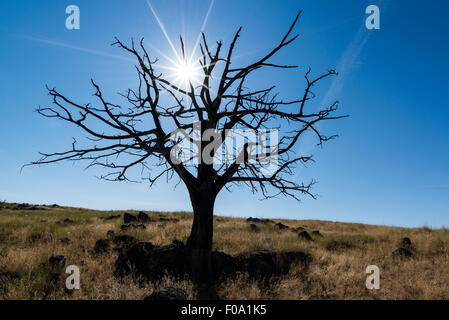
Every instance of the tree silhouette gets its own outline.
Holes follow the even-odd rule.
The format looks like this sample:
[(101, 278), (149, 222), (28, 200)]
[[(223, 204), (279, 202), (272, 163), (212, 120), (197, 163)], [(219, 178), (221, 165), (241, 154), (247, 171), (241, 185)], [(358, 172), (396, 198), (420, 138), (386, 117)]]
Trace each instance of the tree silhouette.
[[(275, 85), (262, 89), (250, 89), (244, 84), (254, 72), (263, 68), (296, 68), (297, 66), (273, 64), (270, 59), (282, 49), (292, 43), (298, 36), (290, 36), (300, 16), (300, 11), (278, 45), (254, 63), (244, 66), (235, 66), (231, 63), (235, 47), (241, 31), (240, 27), (226, 51), (219, 40), (212, 51), (203, 33), (200, 47), (202, 54), (199, 62), (202, 72), (200, 86), (190, 82), (184, 88), (156, 72), (158, 60), (151, 60), (142, 40), (136, 47), (134, 41), (128, 46), (117, 39), (113, 44), (125, 50), (137, 60), (136, 68), (139, 82), (137, 89), (129, 89), (123, 94), (127, 107), (106, 101), (99, 86), (92, 80), (98, 105), (76, 103), (63, 95), (54, 88), (46, 87), (53, 101), (54, 107), (38, 107), (37, 112), (45, 117), (61, 119), (80, 128), (88, 134), (90, 145), (81, 147), (75, 139), (68, 151), (53, 153), (41, 153), (42, 158), (30, 164), (48, 164), (65, 160), (90, 161), (88, 167), (101, 166), (108, 172), (100, 178), (116, 181), (132, 181), (127, 177), (131, 169), (138, 166), (151, 173), (147, 177), (142, 174), (142, 179), (148, 179), (151, 185), (162, 177), (171, 178), (176, 174), (185, 185), (189, 193), (194, 215), (192, 229), (186, 245), (191, 255), (193, 280), (197, 283), (209, 282), (211, 275), (211, 257), (214, 203), (219, 192), (235, 184), (245, 184), (254, 192), (261, 192), (266, 199), (280, 194), (298, 199), (299, 195), (304, 194), (315, 197), (311, 192), (312, 182), (305, 184), (296, 182), (291, 178), (295, 165), (312, 161), (312, 155), (296, 155), (294, 148), (306, 131), (315, 134), (319, 145), (335, 137), (321, 134), (317, 125), (325, 120), (344, 118), (334, 114), (338, 107), (338, 101), (308, 112), (306, 106), (315, 96), (311, 90), (319, 81), (337, 74), (333, 69), (312, 79), (310, 68), (305, 74), (305, 89), (298, 99), (281, 100), (274, 91)], [(230, 130), (249, 129), (256, 132), (275, 127), (282, 129), (287, 127), (275, 148), (277, 168), (269, 174), (262, 174), (263, 163), (251, 156), (252, 142), (246, 142), (239, 152), (238, 159), (230, 163), (216, 163), (175, 161), (174, 152), (179, 141), (172, 139), (174, 129), (183, 130), (191, 136), (198, 124), (201, 135), (211, 129), (225, 141)], [(200, 154), (207, 151), (213, 157), (216, 150), (206, 150), (208, 140), (190, 137)], [(181, 48), (184, 56), (184, 45), (181, 38)]]

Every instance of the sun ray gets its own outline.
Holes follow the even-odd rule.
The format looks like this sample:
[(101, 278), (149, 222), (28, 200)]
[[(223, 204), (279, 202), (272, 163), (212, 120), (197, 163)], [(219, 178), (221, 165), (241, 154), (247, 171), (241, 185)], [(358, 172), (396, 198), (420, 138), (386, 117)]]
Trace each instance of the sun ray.
[(151, 10), (162, 31), (172, 50), (179, 62), (181, 59), (178, 54), (173, 44), (173, 43), (167, 33), (164, 25), (159, 18), (156, 12), (151, 4), (149, 0), (146, 0), (147, 4)]
[(197, 38), (193, 49), (190, 57), (189, 62), (190, 64), (192, 61), (199, 44), (201, 38), (201, 34), (203, 33), (207, 23), (208, 19), (213, 7), (215, 0), (211, 0), (209, 7), (204, 20)]

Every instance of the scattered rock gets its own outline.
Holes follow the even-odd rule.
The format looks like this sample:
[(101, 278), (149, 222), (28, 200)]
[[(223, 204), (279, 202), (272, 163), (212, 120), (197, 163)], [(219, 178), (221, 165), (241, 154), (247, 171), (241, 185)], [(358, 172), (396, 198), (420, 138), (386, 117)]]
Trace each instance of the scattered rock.
[(298, 233), (298, 237), (303, 240), (309, 241), (313, 241), (313, 240), (307, 231), (302, 231)]
[(150, 217), (145, 213), (141, 211), (138, 213), (137, 220), (142, 223), (147, 223), (151, 221)]
[(313, 230), (312, 233), (313, 236), (319, 237), (323, 237), (323, 235), (321, 234), (319, 230)]
[(409, 249), (403, 248), (399, 248), (393, 252), (393, 256), (400, 257), (412, 257), (413, 255), (413, 254)]
[(154, 247), (150, 242), (142, 242), (131, 246), (128, 248), (122, 248), (116, 261), (116, 275), (134, 274), (143, 276), (146, 278), (153, 280), (160, 280), (166, 275), (177, 277), (184, 274), (184, 256), (185, 250), (184, 246), (181, 242), (173, 243), (169, 245), (161, 247)]
[(113, 238), (115, 234), (116, 233), (112, 230), (108, 230), (106, 234), (107, 238)]
[(166, 287), (158, 291), (155, 291), (150, 295), (143, 300), (149, 301), (170, 300), (187, 300), (187, 294), (183, 289), (170, 287)]
[(255, 223), (261, 223), (262, 221), (262, 220), (258, 218), (254, 218), (250, 217), (245, 221)]
[(137, 243), (137, 241), (134, 237), (127, 235), (118, 235), (113, 237), (113, 243), (117, 245), (121, 245), (128, 246)]
[(75, 222), (75, 221), (72, 220), (68, 218), (66, 218), (66, 219), (58, 221), (57, 224), (71, 224)]
[(56, 256), (51, 256), (48, 261), (50, 266), (56, 268), (61, 268), (65, 266), (66, 262), (66, 260), (64, 256), (62, 255), (54, 255)]
[(301, 227), (297, 227), (290, 230), (294, 231), (292, 232), (298, 233), (305, 230), (305, 228)]
[(264, 223), (274, 223), (274, 221), (269, 219), (262, 219), (261, 222)]
[(94, 253), (98, 254), (106, 252), (109, 250), (109, 240), (104, 239), (100, 239), (96, 241), (94, 248)]
[(67, 238), (62, 238), (58, 240), (63, 244), (68, 244), (72, 241), (70, 239), (66, 237)]
[(280, 275), (281, 271), (279, 267), (276, 262), (275, 253), (263, 251), (262, 252), (258, 252), (241, 261), (240, 264), (240, 269), (246, 270), (251, 278), (262, 279), (266, 279), (270, 278), (275, 275)]
[(119, 213), (118, 215), (111, 215), (102, 219), (106, 220), (110, 220), (117, 219), (121, 217)]
[(275, 226), (278, 230), (284, 230), (289, 228), (289, 227), (279, 222), (280, 223), (276, 223)]
[(401, 243), (402, 247), (406, 248), (410, 248), (412, 247), (412, 243), (410, 239), (411, 238), (405, 237), (403, 239), (402, 237)]
[(123, 217), (124, 219), (124, 224), (128, 224), (132, 222), (137, 222), (137, 217), (131, 214), (127, 213), (125, 213)]
[(140, 229), (145, 230), (146, 228), (147, 227), (143, 224), (125, 224), (123, 225), (119, 228), (123, 231), (130, 229)]
[(254, 224), (250, 224), (250, 227), (251, 231), (255, 232), (259, 232), (261, 231), (259, 227), (258, 226)]

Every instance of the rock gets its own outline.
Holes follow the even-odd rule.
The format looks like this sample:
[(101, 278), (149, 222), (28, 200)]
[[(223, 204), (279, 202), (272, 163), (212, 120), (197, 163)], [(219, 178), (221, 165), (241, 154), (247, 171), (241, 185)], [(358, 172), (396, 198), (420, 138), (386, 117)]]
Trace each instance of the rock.
[(51, 256), (48, 261), (50, 266), (56, 268), (61, 268), (65, 266), (66, 262), (66, 260), (64, 256), (62, 255), (54, 255), (56, 256)]
[(104, 239), (100, 239), (96, 241), (94, 248), (94, 253), (98, 254), (106, 252), (109, 250), (109, 240)]
[(137, 220), (142, 223), (145, 223), (150, 222), (151, 219), (150, 218), (147, 214), (141, 211), (140, 211), (137, 217)]
[(106, 234), (107, 238), (113, 238), (115, 234), (116, 233), (112, 230), (108, 230)]
[(289, 227), (279, 222), (280, 223), (276, 223), (275, 226), (278, 230), (282, 230), (290, 228)]
[(166, 287), (158, 291), (155, 291), (150, 295), (143, 300), (149, 301), (170, 300), (187, 300), (188, 295), (187, 294), (183, 289), (170, 287)]
[(266, 279), (270, 278), (274, 275), (280, 275), (281, 271), (276, 262), (276, 255), (277, 254), (265, 251), (261, 251), (263, 252), (258, 252), (252, 255), (247, 258), (240, 261), (239, 269), (247, 272), (250, 277), (254, 279)]
[(306, 231), (302, 231), (298, 233), (298, 237), (303, 240), (310, 241), (312, 241), (312, 239), (308, 232)]
[(71, 243), (71, 240), (70, 239), (66, 237), (67, 238), (62, 238), (58, 240), (63, 244), (67, 244)]
[(75, 221), (72, 220), (68, 218), (65, 219), (57, 222), (57, 224), (71, 224), (75, 222)]
[(132, 222), (137, 222), (137, 217), (131, 214), (127, 213), (125, 213), (123, 217), (124, 219), (124, 224), (128, 224)]
[(399, 248), (393, 252), (393, 256), (400, 257), (412, 257), (413, 255), (413, 254), (409, 249), (403, 248)]
[(254, 218), (250, 217), (245, 221), (255, 223), (261, 223), (262, 221), (262, 220), (258, 218)]
[(110, 220), (117, 219), (121, 217), (119, 213), (118, 215), (112, 215), (104, 218), (104, 220)]
[(254, 224), (250, 224), (250, 230), (254, 232), (258, 232), (257, 233), (261, 231), (259, 227), (258, 226)]
[(294, 231), (292, 232), (298, 233), (305, 230), (305, 228), (301, 227), (297, 227), (290, 230)]
[(211, 260), (212, 268), (214, 275), (215, 279), (219, 279), (219, 278), (228, 276), (235, 273), (237, 271), (238, 263), (238, 259), (231, 256), (222, 252), (217, 251), (213, 251), (211, 255)]
[(295, 265), (300, 265), (304, 267), (307, 267), (312, 260), (312, 256), (308, 254), (303, 252), (284, 252), (278, 255), (279, 265), (283, 275), (287, 274), (292, 266)]
[(120, 276), (131, 273), (138, 275), (140, 275), (152, 280), (160, 280), (167, 275), (177, 277), (185, 273), (185, 263), (184, 259), (185, 255), (185, 246), (179, 241), (166, 246), (160, 247), (155, 247), (150, 243), (138, 243), (127, 248), (122, 248), (116, 261), (116, 269), (115, 274)]
[(118, 235), (113, 237), (113, 243), (117, 245), (121, 245), (128, 246), (137, 243), (137, 241), (134, 237), (127, 235)]
[(130, 229), (140, 229), (145, 230), (146, 228), (147, 227), (143, 224), (129, 224), (127, 225), (125, 224), (121, 226), (120, 229), (124, 231)]
[(405, 237), (403, 239), (402, 237), (401, 243), (402, 247), (407, 248), (411, 248), (412, 244), (411, 240), (409, 239), (411, 238)]
[(268, 223), (274, 223), (274, 221), (269, 219), (262, 219), (261, 222), (265, 224)]
[(313, 236), (319, 237), (323, 237), (323, 235), (321, 234), (319, 230), (313, 230), (312, 233)]

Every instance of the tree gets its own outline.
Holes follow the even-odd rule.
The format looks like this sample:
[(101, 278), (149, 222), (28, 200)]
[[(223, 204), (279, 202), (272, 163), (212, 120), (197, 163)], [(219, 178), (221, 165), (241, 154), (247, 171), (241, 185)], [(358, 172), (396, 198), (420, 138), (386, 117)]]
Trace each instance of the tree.
[[(105, 99), (99, 86), (92, 80), (98, 105), (79, 104), (66, 97), (54, 88), (46, 87), (53, 101), (54, 107), (38, 107), (37, 112), (45, 117), (61, 119), (78, 127), (88, 134), (91, 144), (80, 147), (75, 139), (69, 150), (55, 153), (41, 153), (42, 158), (30, 164), (47, 164), (67, 160), (79, 161), (84, 160), (90, 161), (88, 167), (101, 166), (108, 172), (100, 178), (115, 181), (132, 181), (127, 177), (131, 169), (139, 165), (145, 170), (157, 170), (146, 178), (151, 185), (162, 177), (172, 178), (176, 174), (185, 185), (189, 193), (194, 215), (191, 231), (187, 244), (191, 257), (193, 279), (198, 283), (207, 283), (211, 277), (211, 257), (214, 203), (219, 192), (225, 188), (229, 189), (233, 184), (243, 184), (249, 186), (253, 192), (261, 192), (264, 198), (283, 195), (298, 199), (301, 194), (316, 197), (310, 192), (314, 181), (306, 184), (295, 182), (291, 177), (295, 165), (312, 161), (312, 155), (296, 155), (294, 148), (307, 131), (316, 136), (319, 145), (335, 137), (322, 134), (317, 125), (326, 120), (343, 118), (334, 114), (338, 107), (338, 101), (308, 113), (306, 106), (315, 96), (311, 90), (318, 82), (337, 73), (332, 69), (312, 79), (310, 67), (305, 74), (305, 89), (298, 99), (281, 100), (274, 91), (275, 86), (254, 90), (246, 87), (246, 83), (255, 71), (265, 68), (285, 69), (298, 67), (272, 63), (271, 58), (282, 49), (292, 43), (298, 36), (290, 36), (301, 13), (300, 11), (278, 45), (254, 63), (240, 67), (234, 67), (231, 63), (235, 47), (241, 31), (240, 26), (227, 50), (223, 50), (221, 40), (212, 51), (203, 33), (200, 47), (202, 55), (199, 61), (202, 72), (200, 85), (196, 85), (190, 80), (184, 88), (156, 72), (158, 60), (151, 60), (142, 40), (136, 47), (133, 40), (129, 47), (117, 39), (113, 44), (125, 50), (137, 60), (136, 68), (139, 82), (137, 89), (129, 89), (123, 94), (127, 107), (109, 102)], [(271, 145), (270, 154), (276, 154), (277, 167), (268, 174), (262, 172), (263, 161), (253, 161), (261, 158), (252, 157), (254, 142), (245, 142), (234, 162), (218, 164), (198, 161), (194, 164), (176, 160), (176, 154), (179, 150), (179, 140), (173, 139), (172, 133), (175, 129), (187, 132), (200, 154), (206, 153), (214, 157), (217, 151), (208, 149), (208, 142), (213, 138), (203, 139), (207, 130), (213, 130), (224, 142), (231, 130), (250, 129), (257, 133), (281, 123), (291, 129), (283, 134), (273, 150)], [(196, 139), (191, 135), (198, 127), (202, 138)], [(184, 45), (181, 37), (181, 48), (185, 60)], [(162, 94), (166, 95), (163, 103)]]

